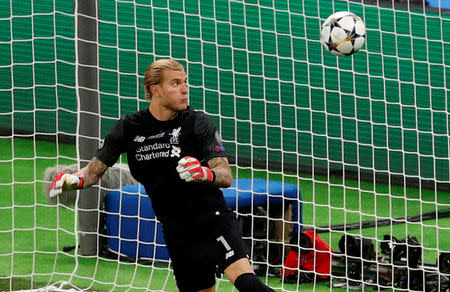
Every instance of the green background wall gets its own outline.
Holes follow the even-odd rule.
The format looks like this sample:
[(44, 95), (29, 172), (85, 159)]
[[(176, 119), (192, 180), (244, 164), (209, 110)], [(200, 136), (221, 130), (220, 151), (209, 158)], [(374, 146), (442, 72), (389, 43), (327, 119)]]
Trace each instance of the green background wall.
[[(140, 84), (145, 69), (155, 58), (166, 57), (176, 58), (186, 65), (189, 76), (191, 103), (195, 108), (206, 110), (219, 125), (229, 155), (265, 161), (275, 166), (284, 163), (341, 169), (344, 165), (361, 170), (365, 169), (449, 181), (449, 108), (447, 96), (450, 88), (450, 20), (448, 15), (421, 11), (411, 12), (345, 2), (276, 0), (250, 0), (241, 2), (220, 0), (196, 1), (139, 1), (133, 3), (99, 0), (100, 11), (99, 34), (99, 65), (102, 124), (102, 136), (106, 133), (117, 118), (128, 112), (147, 107)], [(76, 133), (75, 33), (72, 1), (22, 0), (3, 2), (0, 17), (0, 127), (49, 135)], [(321, 21), (334, 11), (349, 9), (364, 18), (368, 29), (368, 41), (364, 49), (353, 57), (337, 58), (323, 51), (318, 40)]]

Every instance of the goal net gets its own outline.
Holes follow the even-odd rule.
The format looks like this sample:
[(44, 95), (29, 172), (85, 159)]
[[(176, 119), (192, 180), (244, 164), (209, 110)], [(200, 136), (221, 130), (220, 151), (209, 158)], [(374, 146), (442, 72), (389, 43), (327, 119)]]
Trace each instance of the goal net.
[[(252, 263), (262, 280), (277, 291), (324, 290), (372, 285), (377, 289), (425, 290), (426, 277), (442, 287), (448, 284), (450, 241), (450, 200), (449, 135), (450, 9), (450, 1), (371, 1), (209, 0), (205, 1), (157, 0), (98, 0), (98, 17), (85, 17), (97, 23), (95, 46), (98, 56), (96, 65), (86, 66), (94, 70), (97, 83), (90, 89), (98, 98), (92, 135), (79, 131), (81, 113), (85, 113), (79, 102), (80, 85), (78, 38), (79, 33), (77, 3), (64, 0), (2, 1), (0, 20), (0, 290), (46, 289), (54, 291), (68, 289), (177, 291), (170, 260), (166, 257), (155, 218), (142, 218), (141, 213), (106, 210), (101, 202), (94, 214), (96, 230), (80, 232), (80, 225), (86, 212), (74, 196), (68, 202), (47, 200), (43, 188), (48, 181), (43, 174), (50, 167), (80, 164), (80, 139), (89, 136), (98, 144), (120, 116), (148, 107), (141, 85), (143, 74), (150, 63), (158, 58), (173, 58), (184, 64), (189, 77), (190, 105), (207, 113), (216, 123), (229, 156), (236, 183), (231, 189), (238, 197), (250, 192), (250, 203), (243, 207), (235, 203), (233, 208), (244, 222), (244, 237), (250, 248)], [(300, 244), (289, 240), (301, 230), (314, 230), (336, 254), (345, 253), (350, 257), (337, 263), (339, 272), (330, 277), (313, 269), (307, 280), (299, 276), (300, 261), (291, 278), (280, 276), (286, 256)], [(321, 22), (336, 11), (351, 11), (363, 19), (367, 28), (367, 44), (351, 57), (335, 57), (323, 49), (319, 40)], [(99, 235), (99, 243), (107, 242), (110, 248), (98, 255), (83, 254), (79, 241), (84, 234)], [(349, 254), (349, 248), (342, 250), (338, 244), (344, 237), (343, 246), (349, 247), (350, 238), (346, 234), (371, 242), (378, 257), (366, 259), (362, 243)], [(139, 232), (141, 221), (154, 227), (150, 239), (142, 241)], [(101, 184), (92, 191), (99, 201), (113, 188)], [(218, 291), (233, 291), (232, 285), (224, 278), (217, 280)], [(118, 231), (102, 230), (104, 220), (117, 220)], [(125, 236), (125, 222), (134, 222), (135, 238)], [(301, 196), (286, 199), (287, 185), (301, 192)], [(395, 259), (393, 247), (397, 239), (405, 253)], [(139, 199), (137, 207), (143, 204), (146, 196), (138, 191), (126, 194)], [(148, 244), (152, 256), (139, 256), (140, 247)], [(280, 183), (278, 193), (270, 191), (272, 182)], [(314, 250), (314, 246), (300, 252), (300, 256)], [(419, 256), (419, 263), (413, 264), (412, 254)], [(123, 203), (124, 193), (119, 191), (119, 201)], [(121, 177), (128, 171), (119, 167)], [(240, 180), (251, 183), (244, 188)]]

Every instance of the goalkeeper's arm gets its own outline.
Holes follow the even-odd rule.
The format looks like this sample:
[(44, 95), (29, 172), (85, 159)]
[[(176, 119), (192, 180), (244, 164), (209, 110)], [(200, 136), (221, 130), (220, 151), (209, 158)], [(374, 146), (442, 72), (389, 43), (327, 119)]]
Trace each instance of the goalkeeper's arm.
[(233, 181), (233, 177), (229, 164), (228, 159), (225, 157), (216, 157), (208, 161), (208, 165), (210, 169), (214, 172), (215, 176), (214, 184), (217, 186), (226, 188), (230, 186), (232, 186), (231, 185)]
[(109, 167), (97, 158), (95, 156), (89, 163), (89, 164), (74, 174), (70, 174), (65, 172), (61, 172), (56, 175), (53, 180), (50, 186), (49, 191), (49, 196), (54, 197), (60, 194), (64, 191), (70, 191), (78, 189), (87, 188), (98, 182), (108, 168)]

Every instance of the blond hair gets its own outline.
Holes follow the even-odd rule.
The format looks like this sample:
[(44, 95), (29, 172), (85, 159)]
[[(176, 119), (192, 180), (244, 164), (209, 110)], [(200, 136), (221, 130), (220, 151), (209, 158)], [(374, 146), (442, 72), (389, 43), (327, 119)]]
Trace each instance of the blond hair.
[(184, 67), (178, 62), (174, 60), (170, 59), (159, 59), (150, 64), (145, 72), (144, 77), (142, 84), (144, 88), (145, 92), (145, 99), (150, 101), (153, 97), (152, 93), (150, 89), (152, 85), (158, 84), (162, 81), (163, 77), (163, 71), (165, 70), (184, 71)]

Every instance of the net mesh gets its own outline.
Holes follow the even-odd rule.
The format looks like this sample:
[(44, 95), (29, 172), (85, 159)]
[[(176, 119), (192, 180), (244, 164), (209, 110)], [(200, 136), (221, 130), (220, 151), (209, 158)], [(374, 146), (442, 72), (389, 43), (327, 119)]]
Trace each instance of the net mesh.
[[(424, 250), (424, 261), (434, 263), (441, 252), (449, 251), (450, 221), (446, 218), (396, 224), (403, 217), (449, 210), (449, 140), (448, 75), (450, 63), (450, 20), (445, 1), (440, 0), (441, 9), (433, 2), (364, 1), (360, 3), (343, 1), (235, 0), (182, 1), (178, 0), (114, 1), (98, 0), (98, 91), (100, 103), (100, 136), (104, 137), (116, 120), (124, 114), (148, 107), (141, 85), (142, 75), (153, 60), (160, 58), (173, 58), (185, 65), (189, 77), (190, 104), (212, 117), (220, 131), (236, 178), (264, 179), (290, 183), (302, 190), (304, 228), (323, 227), (322, 238), (335, 250), (342, 235), (352, 233), (371, 239), (377, 247), (386, 233), (403, 239), (407, 234), (417, 237)], [(76, 146), (78, 110), (77, 91), (76, 17), (72, 1), (54, 0), (32, 1), (11, 1), (3, 2), (0, 17), (0, 219), (0, 282), (4, 290), (36, 288), (66, 281), (77, 287), (95, 290), (141, 290), (176, 291), (172, 270), (167, 262), (146, 262), (80, 255), (78, 251), (63, 251), (63, 246), (79, 244), (77, 207), (48, 203), (42, 190), (44, 170), (49, 166), (78, 163)], [(298, 291), (299, 283), (289, 284), (275, 276), (288, 252), (290, 221), (287, 206), (267, 206), (263, 209), (235, 210), (251, 222), (246, 238), (250, 244), (254, 263), (263, 266), (262, 278), (272, 287), (286, 291)], [(349, 10), (363, 18), (368, 29), (366, 46), (353, 57), (337, 58), (322, 49), (319, 39), (321, 22), (335, 11)], [(362, 229), (331, 230), (333, 225), (391, 218), (389, 225)], [(224, 280), (218, 280), (219, 291), (230, 291), (232, 286)], [(268, 246), (258, 253), (262, 243)], [(99, 195), (107, 189), (99, 188)]]

